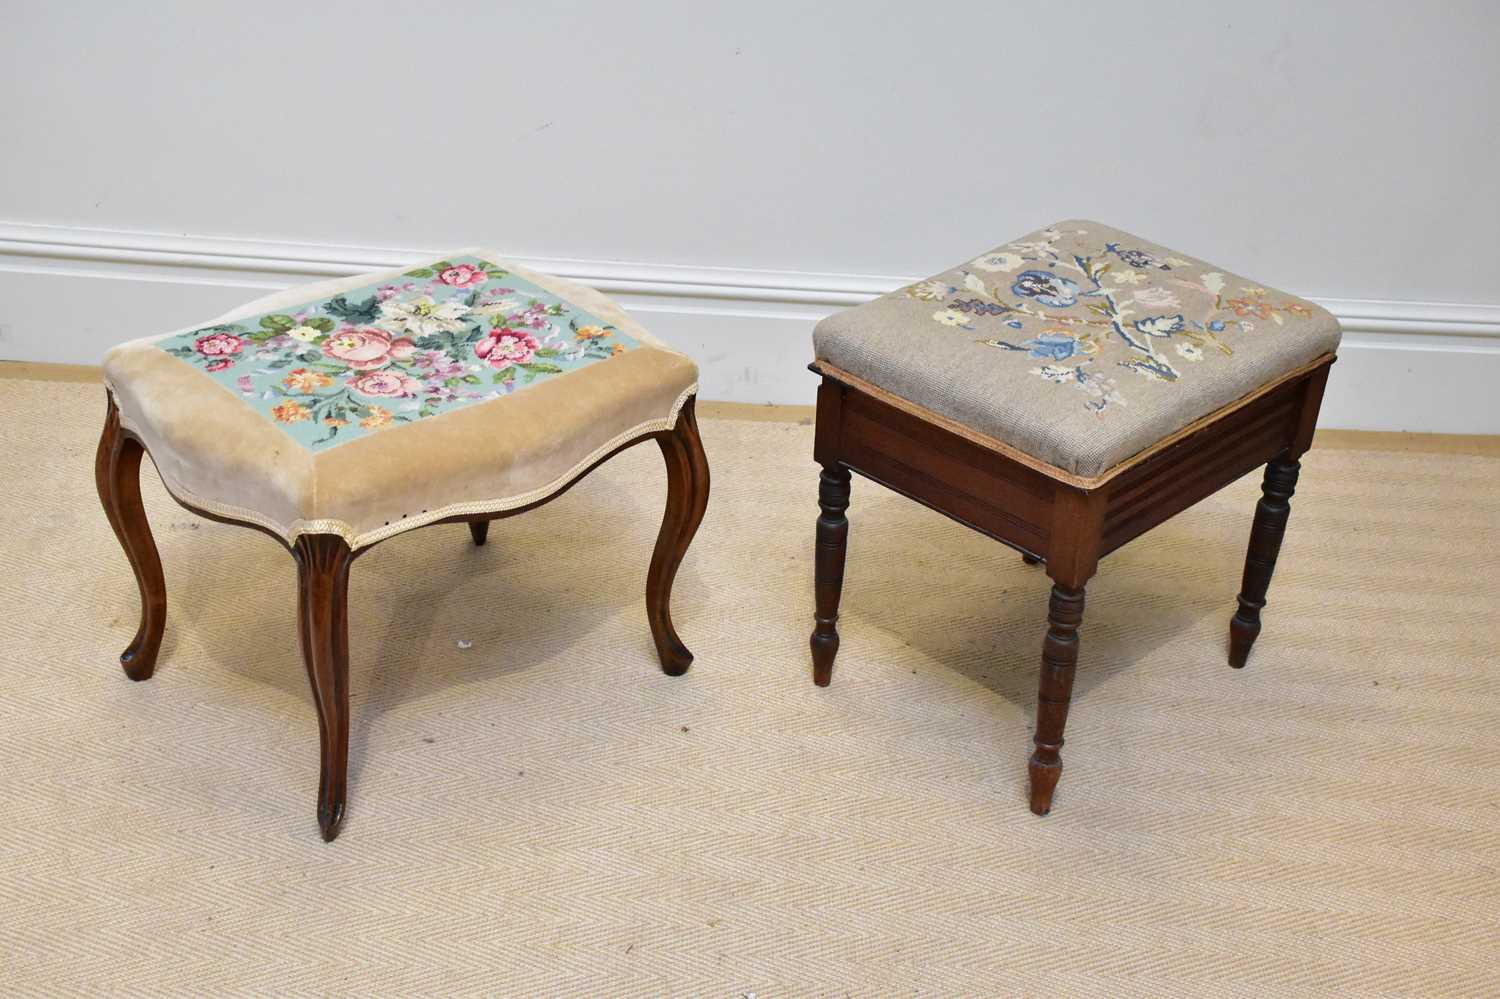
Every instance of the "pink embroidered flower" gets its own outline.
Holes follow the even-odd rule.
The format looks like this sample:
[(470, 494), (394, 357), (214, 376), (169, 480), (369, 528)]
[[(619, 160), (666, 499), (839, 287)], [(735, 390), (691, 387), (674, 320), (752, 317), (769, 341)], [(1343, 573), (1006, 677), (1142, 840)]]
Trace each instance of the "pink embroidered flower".
[(223, 370), (230, 367), (234, 364), (234, 359), (225, 357), (208, 363), (205, 367), (207, 371), (212, 372)]
[(475, 354), (494, 368), (502, 370), (514, 365), (530, 362), (540, 347), (539, 341), (530, 333), (505, 327), (499, 327), (491, 330), (487, 336), (475, 344)]
[(368, 397), (390, 397), (413, 396), (423, 389), (422, 382), (399, 371), (389, 370), (364, 372), (350, 379), (349, 386), (355, 392)]
[(430, 377), (441, 379), (461, 377), (467, 373), (468, 369), (464, 362), (450, 357), (444, 351), (432, 350), (418, 353), (413, 359), (413, 363)]
[(330, 336), (322, 345), (323, 354), (342, 362), (352, 369), (366, 371), (382, 367), (394, 360), (403, 360), (410, 357), (415, 350), (414, 342), (407, 338), (392, 339), (388, 333), (375, 327), (349, 327)]
[(249, 394), (254, 393), (252, 376), (246, 375), (242, 375), (237, 380), (237, 387), (242, 393)]
[(467, 264), (457, 264), (441, 271), (438, 275), (439, 280), (444, 284), (458, 288), (467, 288), (484, 282), (487, 276), (483, 270)]
[(198, 338), (195, 342), (195, 349), (201, 354), (208, 356), (230, 355), (239, 353), (243, 347), (244, 342), (240, 337), (224, 332), (217, 332)]

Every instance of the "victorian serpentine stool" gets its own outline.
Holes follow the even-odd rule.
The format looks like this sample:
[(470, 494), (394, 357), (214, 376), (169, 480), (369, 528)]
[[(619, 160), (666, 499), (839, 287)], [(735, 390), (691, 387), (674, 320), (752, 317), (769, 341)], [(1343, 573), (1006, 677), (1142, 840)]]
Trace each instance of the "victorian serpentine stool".
[(1262, 464), (1266, 467), (1229, 640), (1229, 665), (1242, 668), (1256, 638), (1303, 453), (1308, 449), (1341, 330), (1332, 315), (1308, 302), (1095, 222), (1070, 220), (1021, 238), (951, 270), (826, 319), (815, 328), (815, 372), (820, 374), (814, 459), (822, 466), (816, 552), (816, 620), (811, 642), (815, 684), (828, 685), (839, 640), (836, 624), (844, 567), (852, 470), (1021, 551), (1028, 564), (1044, 561), (1052, 586), (1029, 776), (1031, 811), (1047, 814), (1061, 770), (1060, 754), (1077, 658), (1085, 587), (1102, 557)]
[(673, 578), (705, 511), (710, 479), (694, 416), (697, 369), (690, 359), (663, 346), (598, 291), (505, 264), (477, 249), (413, 267), (296, 288), (256, 301), (209, 324), (116, 347), (105, 359), (108, 410), (96, 462), (96, 483), (105, 512), (135, 571), (142, 602), (142, 624), (120, 661), (131, 680), (146, 680), (153, 672), (163, 632), (166, 599), (161, 565), (139, 495), (139, 460), (148, 452), (173, 498), (207, 518), (260, 529), (286, 545), (298, 564), (300, 642), (319, 720), (321, 745), (318, 817), (324, 839), (335, 838), (344, 814), (349, 727), (347, 594), (350, 563), (377, 542), (424, 525), (467, 521), (475, 545), (484, 545), (489, 521), (529, 510), (557, 496), (614, 453), (646, 440), (656, 440), (664, 456), (668, 482), (666, 509), (646, 581), (647, 616), (664, 672), (680, 676), (693, 660), (670, 622), (669, 601)]

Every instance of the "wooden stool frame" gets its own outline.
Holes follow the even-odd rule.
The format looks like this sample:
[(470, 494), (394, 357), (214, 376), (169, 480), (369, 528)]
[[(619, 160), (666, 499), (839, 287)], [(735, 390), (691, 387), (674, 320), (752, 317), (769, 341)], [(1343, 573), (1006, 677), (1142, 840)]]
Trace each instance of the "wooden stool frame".
[[(317, 817), (324, 840), (337, 837), (345, 813), (349, 727), (347, 594), (350, 565), (374, 545), (354, 550), (337, 534), (303, 534), (290, 543), (263, 526), (210, 513), (172, 496), (181, 505), (204, 518), (256, 529), (273, 537), (292, 553), (298, 568), (298, 634), (319, 720), (321, 757)], [(468, 522), (474, 545), (484, 545), (490, 521), (523, 513), (554, 499), (615, 454), (644, 441), (654, 440), (663, 452), (668, 480), (666, 508), (646, 580), (647, 617), (663, 671), (672, 677), (685, 673), (694, 657), (677, 635), (670, 616), (670, 595), (676, 572), (705, 513), (710, 486), (709, 471), (695, 419), (695, 396), (682, 405), (673, 429), (643, 435), (626, 442), (540, 500), (509, 510), (451, 517), (434, 523)], [(95, 465), (96, 487), (107, 517), (134, 570), (141, 596), (142, 618), (135, 637), (119, 659), (128, 678), (139, 681), (149, 679), (154, 671), (165, 625), (166, 592), (161, 563), (141, 499), (138, 475), (142, 457), (148, 453), (141, 439), (120, 424), (119, 412), (111, 393)]]
[(1309, 449), (1333, 355), (1329, 353), (1199, 420), (1095, 479), (1077, 477), (902, 399), (822, 361), (810, 367), (823, 378), (818, 393), (814, 458), (821, 466), (815, 557), (816, 612), (811, 644), (815, 684), (827, 686), (840, 641), (837, 624), (847, 545), (851, 471), (862, 475), (1021, 552), (1027, 563), (1043, 562), (1053, 583), (1043, 648), (1033, 752), (1029, 759), (1030, 809), (1039, 816), (1049, 813), (1062, 767), (1060, 754), (1078, 656), (1085, 587), (1102, 557), (1264, 464), (1263, 496), (1257, 503), (1236, 611), (1229, 625), (1229, 665), (1241, 669), (1261, 628), (1260, 616), (1283, 536), (1302, 455)]

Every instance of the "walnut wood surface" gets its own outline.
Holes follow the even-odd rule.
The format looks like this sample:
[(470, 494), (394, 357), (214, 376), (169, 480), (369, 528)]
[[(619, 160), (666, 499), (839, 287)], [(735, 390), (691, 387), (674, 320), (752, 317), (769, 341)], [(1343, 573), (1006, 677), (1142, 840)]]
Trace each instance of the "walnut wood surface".
[(96, 453), (95, 474), (96, 488), (107, 518), (132, 567), (140, 591), (141, 620), (134, 638), (120, 657), (120, 662), (128, 678), (138, 681), (149, 679), (153, 674), (164, 631), (166, 608), (166, 591), (160, 559), (141, 499), (139, 477), (143, 448), (135, 437), (122, 431), (117, 409), (112, 398), (108, 402), (104, 427)]
[(1242, 665), (1259, 627), (1259, 615), (1279, 547), (1299, 456), (1310, 447), (1332, 355), (1258, 394), (1230, 405), (1113, 475), (1088, 484), (1058, 469), (1050, 476), (1033, 458), (1023, 461), (916, 407), (820, 370), (814, 458), (823, 467), (816, 553), (817, 610), (811, 643), (816, 684), (827, 685), (840, 641), (836, 626), (843, 572), (849, 471), (882, 484), (1019, 551), (1028, 564), (1044, 562), (1053, 586), (1040, 680), (1037, 724), (1029, 767), (1032, 811), (1047, 814), (1061, 770), (1061, 750), (1077, 657), (1085, 587), (1102, 557), (1267, 462), (1266, 494), (1257, 509), (1238, 612), (1231, 626), (1231, 664)]
[[(374, 545), (352, 551), (342, 537), (327, 534), (301, 535), (292, 544), (265, 526), (206, 511), (173, 495), (180, 506), (208, 519), (254, 529), (274, 538), (293, 555), (298, 567), (298, 634), (319, 720), (320, 770), (317, 817), (324, 840), (337, 837), (346, 811), (349, 710), (348, 575), (353, 561)], [(484, 545), (490, 521), (520, 514), (558, 497), (614, 455), (647, 439), (659, 442), (666, 464), (669, 484), (666, 510), (646, 582), (647, 616), (664, 672), (680, 676), (694, 658), (676, 634), (670, 615), (670, 598), (674, 577), (704, 515), (709, 491), (709, 470), (696, 423), (694, 398), (682, 406), (674, 429), (641, 435), (615, 448), (544, 498), (510, 510), (450, 517), (435, 523), (467, 523), (475, 545)], [(129, 678), (142, 681), (153, 673), (163, 633), (166, 597), (160, 561), (139, 494), (139, 468), (146, 451), (142, 441), (122, 426), (114, 399), (110, 395), (95, 464), (96, 486), (106, 515), (133, 568), (141, 591), (142, 622), (121, 661)]]
[(319, 721), (321, 758), (317, 816), (324, 841), (332, 841), (338, 834), (345, 812), (349, 731), (348, 646), (348, 574), (354, 555), (341, 536), (324, 534), (298, 536), (291, 548), (298, 567), (298, 635)]
[(1295, 491), (1300, 468), (1300, 462), (1278, 458), (1267, 464), (1262, 485), (1263, 495), (1257, 503), (1243, 574), (1241, 591), (1238, 596), (1238, 609), (1231, 620), (1229, 664), (1235, 668), (1244, 668), (1252, 646), (1261, 629), (1261, 612), (1266, 603), (1266, 595), (1275, 567), (1290, 512), (1290, 500)]
[(674, 430), (656, 436), (666, 467), (668, 488), (665, 512), (648, 572), (646, 592), (647, 615), (663, 672), (673, 676), (684, 674), (694, 657), (677, 635), (671, 618), (670, 599), (675, 576), (705, 514), (710, 488), (710, 473), (696, 422), (694, 399), (683, 405)]
[(843, 580), (849, 524), (845, 514), (850, 501), (851, 479), (849, 469), (839, 464), (825, 466), (820, 475), (819, 494), (820, 515), (816, 523), (815, 562), (815, 628), (810, 640), (814, 669), (814, 682), (820, 686), (829, 686), (833, 662), (839, 646), (839, 636), (836, 627)]

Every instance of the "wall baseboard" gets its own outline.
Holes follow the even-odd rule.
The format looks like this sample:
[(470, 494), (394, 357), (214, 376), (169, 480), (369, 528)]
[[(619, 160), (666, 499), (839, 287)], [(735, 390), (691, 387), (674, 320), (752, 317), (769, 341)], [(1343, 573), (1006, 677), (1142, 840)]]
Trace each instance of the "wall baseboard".
[[(0, 222), (0, 357), (17, 360), (92, 364), (114, 342), (191, 324), (226, 310), (267, 289), (400, 265), (435, 252), (424, 248), (375, 248), (204, 237)], [(910, 277), (755, 270), (511, 255), (516, 262), (591, 285), (612, 294), (659, 335), (699, 358), (705, 399), (751, 403), (804, 404), (812, 400), (815, 381), (804, 369), (810, 357), (809, 329), (822, 316), (909, 283)], [(1322, 425), (1349, 429), (1484, 434), (1500, 433), (1500, 408), (1493, 401), (1500, 378), (1500, 304), (1314, 298), (1341, 319), (1346, 335), (1324, 409)]]

